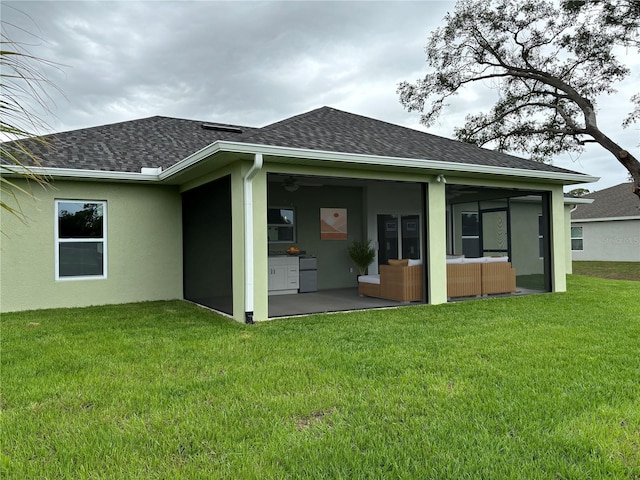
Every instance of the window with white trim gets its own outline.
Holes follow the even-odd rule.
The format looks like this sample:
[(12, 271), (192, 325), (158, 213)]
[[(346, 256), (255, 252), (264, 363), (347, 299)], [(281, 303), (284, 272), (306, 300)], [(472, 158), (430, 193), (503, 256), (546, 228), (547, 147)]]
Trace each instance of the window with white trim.
[(56, 279), (73, 279), (106, 278), (107, 274), (106, 263), (106, 201), (82, 200), (55, 200), (55, 271)]
[(295, 212), (293, 208), (289, 207), (270, 207), (267, 211), (268, 233), (268, 239), (269, 243), (296, 243), (295, 217)]
[(583, 251), (583, 226), (571, 226), (571, 247), (572, 251)]

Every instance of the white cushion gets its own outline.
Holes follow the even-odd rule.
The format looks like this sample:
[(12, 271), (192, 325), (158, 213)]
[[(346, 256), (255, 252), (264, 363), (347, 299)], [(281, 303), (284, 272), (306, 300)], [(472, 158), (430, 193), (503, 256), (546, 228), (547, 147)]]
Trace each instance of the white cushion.
[(449, 264), (460, 264), (464, 263), (465, 259), (466, 258), (460, 257), (456, 257), (458, 258), (451, 258), (446, 260), (446, 263)]
[(363, 275), (358, 277), (358, 282), (363, 283), (376, 284), (380, 285), (380, 275)]
[(506, 256), (487, 256), (482, 258), (485, 263), (497, 263), (508, 262), (508, 257)]
[(484, 262), (483, 258), (479, 257), (481, 258), (466, 258), (462, 259), (464, 261), (460, 262), (466, 264), (471, 264), (484, 263)]
[(422, 265), (422, 260), (420, 259), (409, 259), (408, 262), (408, 266), (415, 266)]

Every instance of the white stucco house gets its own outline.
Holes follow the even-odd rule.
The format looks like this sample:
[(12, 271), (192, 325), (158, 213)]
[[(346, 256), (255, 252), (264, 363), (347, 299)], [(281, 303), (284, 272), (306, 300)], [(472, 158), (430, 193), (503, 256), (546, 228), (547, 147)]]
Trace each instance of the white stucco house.
[(592, 261), (619, 261), (640, 262), (640, 200), (632, 191), (632, 183), (624, 183), (586, 195), (580, 198), (591, 200), (591, 203), (579, 203), (571, 210), (571, 247), (573, 260)]

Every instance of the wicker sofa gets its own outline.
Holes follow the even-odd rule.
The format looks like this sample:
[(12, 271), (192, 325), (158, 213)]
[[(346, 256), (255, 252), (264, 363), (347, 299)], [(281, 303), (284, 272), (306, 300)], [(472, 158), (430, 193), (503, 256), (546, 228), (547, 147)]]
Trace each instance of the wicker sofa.
[(358, 280), (358, 291), (361, 296), (366, 296), (393, 300), (401, 302), (423, 301), (423, 269), (422, 262), (418, 260), (414, 260), (411, 264), (405, 259), (397, 262), (389, 261), (393, 264), (379, 266), (380, 275), (370, 275), (360, 276)]
[(506, 257), (492, 257), (466, 258), (461, 256), (447, 259), (447, 296), (451, 298), (508, 293), (516, 292), (516, 272)]

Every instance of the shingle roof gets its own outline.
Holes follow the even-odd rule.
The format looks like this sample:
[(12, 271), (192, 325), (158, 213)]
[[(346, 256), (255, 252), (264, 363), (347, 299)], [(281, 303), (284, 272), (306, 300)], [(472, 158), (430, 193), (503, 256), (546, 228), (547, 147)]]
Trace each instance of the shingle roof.
[(307, 149), (392, 157), (433, 160), (511, 168), (518, 168), (551, 172), (575, 173), (568, 170), (502, 153), (393, 124), (327, 107), (323, 107), (307, 113), (295, 116), (262, 128), (243, 136), (243, 142)]
[(203, 122), (158, 116), (137, 120), (54, 134), (46, 137), (51, 143), (48, 151), (34, 141), (28, 144), (38, 156), (43, 167), (50, 167), (129, 172), (139, 172), (142, 167), (161, 167), (165, 169), (217, 140), (224, 140), (244, 143), (389, 157), (432, 160), (549, 172), (576, 173), (568, 170), (471, 145), (366, 117), (345, 112), (328, 107), (323, 107), (261, 128), (235, 127), (241, 131), (221, 131), (202, 128)]
[[(42, 166), (47, 167), (129, 172), (140, 172), (141, 167), (161, 167), (165, 169), (217, 140), (233, 140), (239, 137), (241, 133), (208, 129), (201, 127), (206, 122), (157, 116), (147, 118), (48, 135), (43, 137), (47, 142), (47, 146), (34, 141), (26, 141), (29, 149), (36, 154)], [(248, 127), (241, 127), (224, 124), (209, 124), (223, 127), (234, 127), (226, 130), (240, 129), (243, 133), (254, 129)]]
[(571, 215), (572, 220), (585, 219), (615, 218), (620, 217), (640, 217), (640, 203), (637, 196), (632, 191), (632, 183), (624, 183), (592, 193), (584, 195), (582, 198), (587, 198), (595, 200), (590, 204), (579, 204)]

